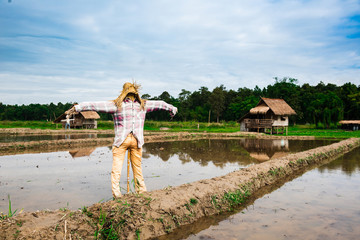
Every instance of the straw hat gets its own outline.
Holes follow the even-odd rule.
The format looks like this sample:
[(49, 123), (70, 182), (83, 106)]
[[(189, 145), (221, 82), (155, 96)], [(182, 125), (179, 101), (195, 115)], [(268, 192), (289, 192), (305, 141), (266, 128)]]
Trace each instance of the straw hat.
[(137, 99), (141, 105), (141, 109), (143, 110), (145, 109), (144, 104), (145, 104), (144, 100), (142, 100), (139, 94), (140, 85), (139, 84), (126, 82), (123, 86), (123, 89), (121, 93), (114, 101), (114, 102), (118, 109), (121, 109), (121, 106), (123, 101), (129, 93), (133, 94), (135, 95), (135, 99)]

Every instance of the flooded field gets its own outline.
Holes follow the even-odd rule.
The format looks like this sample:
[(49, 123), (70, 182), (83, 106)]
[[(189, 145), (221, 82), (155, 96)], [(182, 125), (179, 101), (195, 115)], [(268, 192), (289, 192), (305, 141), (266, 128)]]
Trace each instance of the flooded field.
[(172, 234), (160, 239), (186, 239), (190, 240), (199, 239), (205, 240), (222, 239), (244, 239), (251, 240), (274, 239), (359, 239), (360, 233), (359, 225), (360, 221), (360, 193), (357, 189), (360, 184), (360, 148), (358, 148), (331, 162), (316, 169), (312, 170), (274, 190), (268, 191), (268, 193), (237, 213), (232, 215), (222, 215), (200, 220), (194, 224), (178, 229)]
[(37, 141), (48, 140), (52, 140), (73, 139), (77, 139), (98, 138), (103, 138), (114, 137), (114, 134), (105, 134), (90, 133), (86, 134), (51, 134), (31, 135), (18, 135), (4, 134), (0, 134), (0, 143), (21, 142)]
[[(0, 211), (4, 212), (8, 211), (8, 195), (10, 195), (13, 209), (24, 209), (24, 211), (31, 211), (43, 209), (55, 209), (64, 208), (77, 209), (97, 202), (111, 199), (110, 175), (112, 160), (111, 147), (101, 147), (58, 152), (34, 154), (25, 154), (0, 157)], [(143, 146), (143, 169), (145, 180), (148, 190), (160, 189), (170, 186), (174, 186), (199, 180), (224, 175), (232, 171), (252, 165), (279, 156), (283, 156), (292, 152), (302, 151), (320, 146), (327, 145), (333, 142), (325, 140), (291, 140), (235, 139), (231, 140), (205, 140), (177, 142), (148, 143)], [(124, 164), (122, 175), (121, 186), (126, 188), (126, 164)]]

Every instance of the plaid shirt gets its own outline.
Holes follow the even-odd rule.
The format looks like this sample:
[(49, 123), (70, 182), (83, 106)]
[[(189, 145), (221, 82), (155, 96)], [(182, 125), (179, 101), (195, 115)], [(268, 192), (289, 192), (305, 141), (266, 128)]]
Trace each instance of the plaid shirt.
[(95, 111), (100, 112), (109, 113), (113, 114), (115, 136), (113, 146), (119, 147), (123, 142), (128, 135), (132, 132), (134, 136), (138, 141), (138, 147), (141, 148), (144, 143), (143, 130), (146, 113), (159, 110), (165, 110), (169, 111), (171, 116), (175, 115), (177, 111), (177, 108), (163, 101), (146, 100), (145, 105), (145, 110), (140, 110), (140, 103), (135, 100), (134, 102), (129, 99), (125, 99), (122, 104), (120, 112), (117, 107), (113, 101), (89, 102), (84, 102), (79, 104), (74, 107), (77, 112), (86, 111)]

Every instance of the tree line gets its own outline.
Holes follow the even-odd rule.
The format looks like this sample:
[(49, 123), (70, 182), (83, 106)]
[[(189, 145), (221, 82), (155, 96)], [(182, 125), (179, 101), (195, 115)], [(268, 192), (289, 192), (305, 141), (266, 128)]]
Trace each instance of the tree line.
[(60, 102), (56, 104), (52, 103), (48, 104), (40, 104), (18, 105), (6, 105), (0, 102), (0, 120), (21, 121), (53, 121), (67, 110), (74, 104), (70, 103), (66, 103), (64, 104)]
[[(307, 84), (301, 86), (297, 84), (297, 79), (291, 78), (274, 78), (275, 82), (261, 89), (257, 85), (253, 90), (245, 87), (234, 90), (227, 90), (224, 85), (217, 86), (211, 91), (206, 87), (200, 87), (199, 90), (193, 92), (183, 89), (181, 91), (177, 97), (173, 97), (166, 90), (158, 96), (152, 96), (143, 93), (142, 98), (152, 100), (163, 100), (179, 108), (178, 113), (174, 118), (175, 121), (193, 121), (206, 122), (237, 121), (259, 102), (260, 97), (275, 98), (283, 99), (296, 111), (297, 115), (291, 117), (291, 122), (304, 124), (308, 123), (327, 128), (336, 126), (337, 122), (344, 119), (360, 119), (360, 87), (352, 83), (346, 83), (341, 86), (333, 84), (325, 84), (321, 82), (314, 86)], [(45, 120), (52, 121), (65, 111), (71, 107), (72, 103), (44, 104), (16, 105), (5, 105), (0, 102), (0, 120)], [(156, 120), (169, 120), (169, 116), (167, 112), (148, 113), (147, 119)], [(111, 114), (100, 114), (101, 118), (105, 120), (111, 120)]]
[[(224, 85), (216, 86), (211, 92), (207, 87), (202, 87), (197, 91), (192, 92), (182, 89), (178, 98), (174, 98), (167, 92), (163, 92), (160, 96), (151, 98), (148, 94), (143, 98), (154, 99), (160, 99), (177, 106), (179, 110), (176, 116), (176, 120), (186, 121), (190, 120), (203, 122), (210, 121), (236, 121), (249, 112), (249, 110), (257, 105), (261, 97), (284, 99), (296, 112), (297, 116), (290, 116), (291, 122), (305, 124), (307, 123), (326, 128), (335, 127), (340, 120), (360, 119), (360, 86), (350, 83), (346, 83), (342, 86), (338, 86), (334, 84), (325, 84), (321, 82), (314, 86), (307, 84), (301, 86), (297, 84), (298, 80), (293, 78), (274, 78), (275, 82), (262, 89), (256, 86), (253, 90), (245, 87), (234, 90), (227, 90)], [(165, 115), (152, 114), (149, 119), (158, 120), (164, 120)]]

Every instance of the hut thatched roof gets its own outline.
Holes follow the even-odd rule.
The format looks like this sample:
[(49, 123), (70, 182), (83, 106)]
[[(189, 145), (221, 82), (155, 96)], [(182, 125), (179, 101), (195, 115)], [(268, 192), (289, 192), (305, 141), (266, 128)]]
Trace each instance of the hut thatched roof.
[(250, 114), (266, 114), (266, 113), (270, 108), (266, 106), (257, 106), (257, 107), (250, 109)]
[(270, 108), (274, 113), (276, 115), (296, 115), (296, 112), (282, 99), (278, 99), (264, 98), (262, 97), (260, 101), (256, 107), (251, 109), (250, 112), (252, 114), (266, 114), (266, 113)]
[(80, 112), (81, 115), (86, 119), (99, 119), (100, 117), (98, 113), (94, 111), (83, 111), (85, 112)]
[[(85, 111), (83, 112), (73, 114), (75, 115), (75, 116), (79, 114), (80, 114), (86, 119), (99, 119), (100, 117), (98, 113), (94, 111)], [(54, 123), (59, 123), (66, 118), (66, 114), (64, 113), (62, 114), (61, 114), (58, 118), (54, 120)]]
[(341, 120), (343, 121), (339, 121), (339, 124), (360, 124), (360, 120)]
[(296, 115), (296, 112), (282, 99), (281, 99), (262, 98), (261, 98), (270, 109), (277, 115)]

